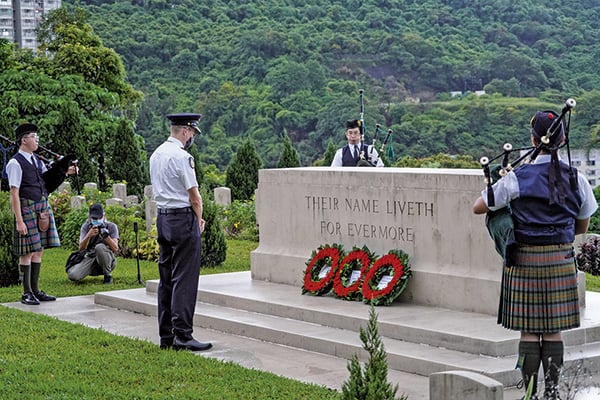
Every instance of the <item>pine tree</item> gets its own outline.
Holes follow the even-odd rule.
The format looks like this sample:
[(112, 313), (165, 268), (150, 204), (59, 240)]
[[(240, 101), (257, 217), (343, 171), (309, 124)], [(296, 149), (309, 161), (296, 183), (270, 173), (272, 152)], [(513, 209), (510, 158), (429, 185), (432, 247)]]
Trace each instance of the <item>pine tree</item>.
[(293, 147), (292, 143), (286, 131), (284, 135), (283, 142), (284, 148), (281, 156), (278, 163), (277, 168), (291, 168), (300, 167), (300, 161), (298, 153)]
[(202, 246), (201, 267), (214, 267), (223, 263), (226, 259), (227, 245), (225, 238), (225, 234), (218, 215), (219, 211), (219, 207), (212, 201), (207, 199), (207, 195), (203, 194), (203, 218), (205, 221), (205, 229), (202, 235)]
[(123, 181), (127, 182), (129, 192), (139, 195), (142, 194), (145, 183), (149, 181), (149, 174), (146, 167), (147, 163), (146, 160), (142, 159), (143, 149), (136, 140), (136, 136), (131, 121), (120, 119), (115, 134), (116, 136), (110, 157), (107, 158), (105, 162), (106, 170), (109, 178), (115, 181)]
[(323, 158), (316, 160), (313, 165), (316, 166), (330, 166), (337, 150), (332, 140), (330, 138), (324, 155)]
[[(370, 308), (368, 325), (366, 329), (360, 327), (360, 337), (363, 344), (363, 348), (368, 352), (369, 358), (364, 367), (364, 372), (361, 368), (358, 358), (355, 354), (347, 367), (350, 373), (349, 380), (342, 385), (342, 400), (394, 400), (398, 387), (397, 385), (393, 386), (387, 382), (388, 367), (387, 364), (387, 355), (381, 338), (379, 335), (377, 325), (377, 315), (372, 304)], [(406, 400), (406, 396), (402, 396), (399, 400)]]
[(232, 200), (251, 200), (258, 185), (258, 171), (261, 167), (262, 163), (251, 141), (247, 140), (243, 145), (239, 147), (232, 161), (226, 171), (226, 186), (231, 188)]

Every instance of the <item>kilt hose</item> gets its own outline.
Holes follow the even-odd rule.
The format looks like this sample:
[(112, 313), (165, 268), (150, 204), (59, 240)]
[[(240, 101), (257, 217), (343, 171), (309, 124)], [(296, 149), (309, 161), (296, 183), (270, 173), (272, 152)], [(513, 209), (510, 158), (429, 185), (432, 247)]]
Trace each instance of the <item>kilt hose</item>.
[[(13, 249), (16, 256), (20, 256), (41, 251), (45, 248), (60, 247), (60, 242), (52, 210), (49, 205), (47, 198), (43, 197), (40, 201), (35, 201), (23, 198), (20, 199), (21, 207), (21, 212), (24, 222), (27, 227), (28, 231), (26, 235), (21, 235), (14, 228), (14, 245)], [(47, 210), (50, 215), (50, 224), (48, 230), (44, 232), (39, 232), (37, 224), (37, 218), (38, 214)]]
[(498, 323), (507, 329), (530, 333), (554, 333), (580, 326), (580, 315), (577, 285), (577, 271), (574, 260), (574, 249), (571, 243), (558, 245), (530, 246), (520, 245), (515, 251), (514, 258), (515, 262), (513, 266), (504, 266), (501, 285), (501, 292), (498, 316)]

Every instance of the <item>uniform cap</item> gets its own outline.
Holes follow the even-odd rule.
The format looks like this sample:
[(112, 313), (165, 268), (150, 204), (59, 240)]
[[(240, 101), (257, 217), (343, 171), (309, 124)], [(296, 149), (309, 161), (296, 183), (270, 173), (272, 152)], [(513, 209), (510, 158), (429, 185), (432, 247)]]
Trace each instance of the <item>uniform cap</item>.
[(169, 114), (166, 116), (170, 121), (172, 126), (189, 126), (193, 128), (200, 134), (202, 133), (199, 127), (198, 128), (198, 123), (202, 116), (201, 114), (187, 113), (178, 113), (176, 114)]
[(29, 133), (37, 132), (38, 131), (38, 127), (34, 124), (30, 123), (22, 123), (16, 128), (15, 133), (16, 140), (20, 139), (20, 138)]
[(346, 121), (346, 128), (349, 129), (359, 128), (361, 124), (360, 120), (355, 119), (351, 119), (351, 120)]

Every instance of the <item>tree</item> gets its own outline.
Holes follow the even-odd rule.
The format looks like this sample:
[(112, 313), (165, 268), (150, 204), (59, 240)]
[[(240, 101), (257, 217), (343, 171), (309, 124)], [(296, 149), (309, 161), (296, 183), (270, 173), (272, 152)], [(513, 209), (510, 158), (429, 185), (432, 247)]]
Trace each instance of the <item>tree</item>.
[(323, 157), (315, 161), (313, 165), (316, 166), (330, 166), (337, 150), (334, 144), (332, 139), (330, 138), (328, 142), (327, 147), (325, 153)]
[[(397, 385), (393, 386), (387, 381), (388, 368), (387, 361), (387, 356), (382, 339), (379, 335), (377, 325), (377, 316), (374, 305), (370, 304), (369, 321), (366, 329), (360, 326), (360, 338), (363, 344), (363, 349), (366, 350), (369, 356), (363, 370), (355, 353), (348, 365), (348, 369), (350, 373), (349, 380), (343, 383), (342, 388), (342, 400), (394, 400), (398, 387)], [(402, 396), (399, 400), (407, 400), (407, 396)]]
[(258, 171), (261, 167), (262, 163), (255, 150), (254, 144), (248, 139), (243, 145), (239, 147), (231, 163), (226, 170), (226, 186), (231, 189), (232, 196), (232, 200), (251, 200), (258, 185)]
[(286, 132), (284, 135), (283, 142), (284, 148), (281, 156), (277, 165), (277, 168), (291, 168), (300, 167), (300, 162), (298, 153), (293, 147), (290, 139)]
[(203, 196), (203, 218), (205, 221), (205, 229), (202, 235), (202, 247), (201, 266), (206, 267), (214, 267), (223, 263), (226, 259), (227, 245), (225, 238), (225, 234), (220, 221), (219, 215), (219, 207), (204, 194)]
[(136, 138), (131, 121), (120, 119), (113, 134), (113, 144), (105, 163), (108, 176), (111, 179), (118, 182), (123, 181), (127, 183), (129, 191), (139, 196), (143, 194), (144, 187), (149, 180), (149, 174), (147, 160), (141, 156), (146, 153), (143, 150), (143, 145), (136, 141)]

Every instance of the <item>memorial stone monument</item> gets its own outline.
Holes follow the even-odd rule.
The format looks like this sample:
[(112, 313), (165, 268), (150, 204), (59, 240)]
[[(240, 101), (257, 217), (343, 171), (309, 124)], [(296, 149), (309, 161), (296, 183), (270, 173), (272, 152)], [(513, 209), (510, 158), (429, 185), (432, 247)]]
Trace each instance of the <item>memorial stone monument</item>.
[(485, 185), (482, 170), (339, 167), (308, 167), (285, 169), (264, 169), (259, 171), (259, 182), (256, 194), (256, 213), (260, 237), (259, 247), (251, 254), (251, 270), (253, 279), (289, 284), (301, 288), (304, 270), (313, 250), (324, 244), (342, 244), (346, 251), (365, 245), (380, 257), (393, 249), (400, 249), (408, 254), (413, 275), (406, 290), (397, 301), (436, 306), (458, 310), (493, 314), (497, 312), (502, 263), (485, 226), (484, 217), (472, 214), (472, 205)]

